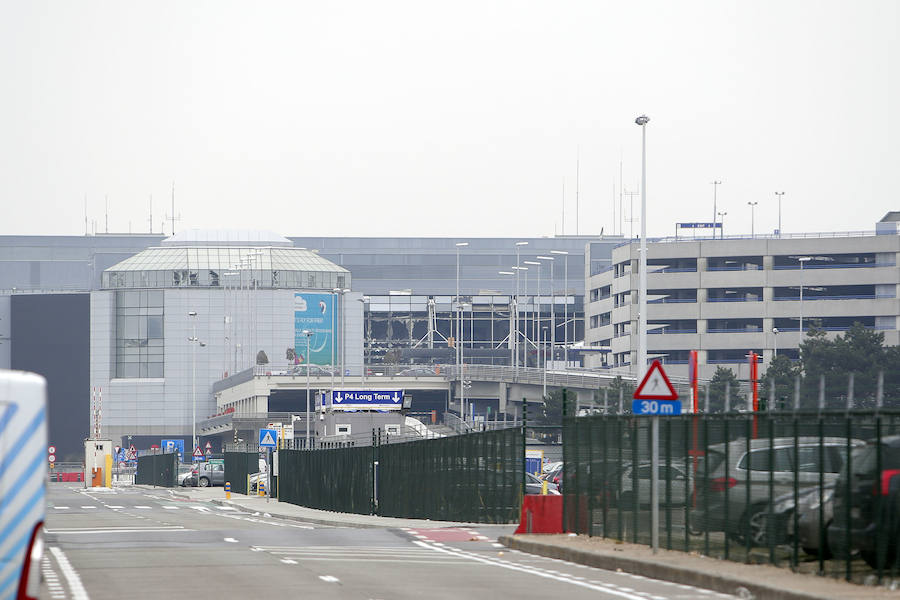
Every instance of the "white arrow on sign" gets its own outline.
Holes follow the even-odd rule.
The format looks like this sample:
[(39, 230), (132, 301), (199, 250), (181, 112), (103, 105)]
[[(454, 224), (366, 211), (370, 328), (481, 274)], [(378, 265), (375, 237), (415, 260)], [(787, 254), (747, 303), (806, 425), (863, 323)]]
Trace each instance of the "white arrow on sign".
[(342, 399), (342, 394), (339, 392), (334, 392), (334, 401), (338, 403), (342, 402), (343, 398)]
[(392, 398), (394, 402), (399, 402), (400, 400), (400, 396), (398, 392), (394, 392), (394, 394)]

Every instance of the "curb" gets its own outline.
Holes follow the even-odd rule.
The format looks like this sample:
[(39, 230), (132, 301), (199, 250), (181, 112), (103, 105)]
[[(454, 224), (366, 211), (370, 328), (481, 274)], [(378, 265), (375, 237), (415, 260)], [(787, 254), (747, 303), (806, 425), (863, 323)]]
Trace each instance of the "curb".
[(646, 577), (740, 596), (739, 588), (744, 588), (756, 597), (771, 600), (822, 600), (822, 596), (773, 587), (751, 580), (713, 573), (694, 570), (626, 556), (613, 556), (602, 553), (582, 550), (517, 538), (512, 536), (500, 536), (497, 541), (507, 547), (529, 553), (612, 571), (620, 570)]
[[(381, 525), (346, 521), (340, 521), (318, 518), (310, 518), (294, 515), (290, 515), (269, 511), (264, 511), (272, 517), (281, 519), (327, 526), (355, 528), (366, 529), (384, 527)], [(220, 506), (234, 506), (239, 507), (245, 510), (255, 510), (229, 500), (215, 499), (204, 500)]]

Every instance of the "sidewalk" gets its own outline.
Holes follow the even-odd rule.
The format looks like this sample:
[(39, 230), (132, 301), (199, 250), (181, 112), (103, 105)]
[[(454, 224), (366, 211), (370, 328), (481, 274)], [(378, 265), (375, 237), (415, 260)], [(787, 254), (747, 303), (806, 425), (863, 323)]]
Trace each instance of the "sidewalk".
[(643, 576), (749, 598), (748, 593), (758, 600), (874, 600), (900, 597), (900, 592), (874, 586), (861, 586), (830, 578), (794, 573), (788, 569), (764, 565), (752, 565), (675, 551), (660, 550), (656, 555), (646, 546), (593, 537), (566, 535), (531, 535), (500, 536), (499, 541), (510, 548), (530, 553), (614, 571), (619, 570)]

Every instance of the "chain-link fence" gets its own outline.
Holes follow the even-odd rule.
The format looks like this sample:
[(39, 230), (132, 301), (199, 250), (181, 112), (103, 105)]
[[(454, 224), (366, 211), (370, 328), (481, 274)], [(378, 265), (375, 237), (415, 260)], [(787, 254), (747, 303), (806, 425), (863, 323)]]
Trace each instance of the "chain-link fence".
[(177, 453), (166, 453), (141, 456), (137, 458), (137, 467), (134, 478), (135, 484), (140, 484), (167, 487), (175, 487), (176, 483), (178, 459)]
[[(798, 571), (841, 577), (858, 582), (897, 576), (900, 570), (900, 410), (789, 411), (660, 416), (659, 463), (660, 546), (730, 560), (786, 566)], [(650, 418), (625, 415), (598, 415), (564, 418), (564, 524), (571, 531), (650, 545), (651, 459)]]

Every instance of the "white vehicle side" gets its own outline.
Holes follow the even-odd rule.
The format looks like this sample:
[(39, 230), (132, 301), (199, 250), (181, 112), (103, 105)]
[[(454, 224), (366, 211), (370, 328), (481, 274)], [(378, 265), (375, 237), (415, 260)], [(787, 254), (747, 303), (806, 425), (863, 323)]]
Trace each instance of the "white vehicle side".
[(46, 511), (47, 445), (46, 382), (40, 375), (16, 371), (0, 370), (0, 600), (38, 600), (41, 579), (40, 571), (44, 545), (43, 526)]

